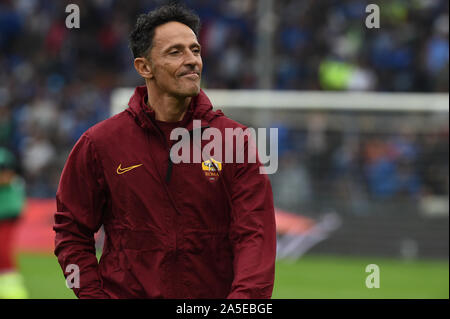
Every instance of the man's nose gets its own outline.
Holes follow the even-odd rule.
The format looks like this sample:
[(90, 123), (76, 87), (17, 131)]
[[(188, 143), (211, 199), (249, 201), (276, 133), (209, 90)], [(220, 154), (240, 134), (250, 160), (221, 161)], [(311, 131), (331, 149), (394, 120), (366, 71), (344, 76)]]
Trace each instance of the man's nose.
[(191, 51), (189, 49), (185, 57), (185, 62), (184, 60), (185, 65), (190, 65), (188, 66), (194, 67), (200, 63), (200, 56), (198, 55), (196, 55)]

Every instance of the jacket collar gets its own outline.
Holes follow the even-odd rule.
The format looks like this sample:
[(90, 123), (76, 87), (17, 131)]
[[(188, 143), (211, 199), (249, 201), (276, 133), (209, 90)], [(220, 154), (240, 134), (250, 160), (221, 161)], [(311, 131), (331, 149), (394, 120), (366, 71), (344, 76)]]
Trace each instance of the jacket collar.
[[(209, 99), (202, 89), (201, 89), (199, 94), (195, 97), (193, 97), (188, 109), (182, 121), (185, 128), (192, 131), (193, 125), (193, 120), (201, 120), (201, 127), (208, 127), (211, 120), (218, 116), (223, 116), (223, 113), (219, 110), (214, 112), (211, 101)], [(154, 120), (154, 111), (149, 108), (145, 103), (148, 94), (146, 86), (137, 86), (128, 103), (129, 108), (127, 110), (141, 127), (146, 128), (152, 128), (153, 126), (151, 122), (152, 117)]]

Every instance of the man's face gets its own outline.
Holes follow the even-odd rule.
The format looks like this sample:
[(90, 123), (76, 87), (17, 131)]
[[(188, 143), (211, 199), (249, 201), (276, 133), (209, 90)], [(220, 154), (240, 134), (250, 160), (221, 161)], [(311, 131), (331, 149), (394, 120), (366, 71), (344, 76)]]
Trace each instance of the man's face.
[(156, 27), (152, 47), (149, 54), (153, 77), (157, 88), (162, 93), (167, 93), (174, 96), (182, 97), (197, 96), (200, 90), (200, 83), (202, 68), (202, 61), (200, 51), (200, 45), (194, 32), (187, 26), (178, 22), (169, 22)]

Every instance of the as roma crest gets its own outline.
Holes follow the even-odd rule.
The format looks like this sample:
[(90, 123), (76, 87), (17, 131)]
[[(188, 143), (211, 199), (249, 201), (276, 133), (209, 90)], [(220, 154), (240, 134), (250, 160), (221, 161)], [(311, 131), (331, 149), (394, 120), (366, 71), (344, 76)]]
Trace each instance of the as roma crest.
[(222, 163), (211, 158), (210, 160), (205, 160), (207, 161), (202, 162), (202, 169), (205, 175), (208, 179), (210, 182), (214, 182), (220, 177), (219, 173), (222, 169)]

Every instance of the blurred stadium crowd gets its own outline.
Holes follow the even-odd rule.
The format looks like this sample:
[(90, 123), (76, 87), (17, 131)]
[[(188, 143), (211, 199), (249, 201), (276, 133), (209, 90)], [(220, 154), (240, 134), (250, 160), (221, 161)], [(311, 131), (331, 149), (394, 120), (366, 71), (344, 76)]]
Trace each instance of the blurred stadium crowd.
[[(132, 87), (143, 83), (132, 66), (132, 56), (128, 46), (128, 34), (138, 14), (148, 11), (164, 1), (112, 0), (70, 1), (36, 0), (13, 0), (0, 2), (0, 140), (0, 144), (8, 146), (18, 155), (27, 184), (28, 195), (34, 197), (53, 197), (68, 153), (81, 134), (91, 126), (109, 116), (109, 101), (112, 90), (118, 87)], [(448, 92), (449, 43), (448, 38), (448, 0), (397, 0), (380, 2), (382, 27), (376, 31), (364, 27), (366, 0), (337, 1), (282, 0), (275, 2), (274, 62), (273, 88), (295, 90), (358, 90), (406, 92)], [(280, 171), (274, 185), (275, 192), (288, 203), (300, 195), (291, 193), (301, 188), (304, 197), (320, 193), (341, 192), (349, 186), (339, 187), (347, 176), (353, 176), (352, 183), (359, 183), (353, 188), (379, 198), (402, 196), (417, 197), (424, 193), (448, 195), (448, 127), (426, 136), (411, 132), (386, 138), (377, 136), (345, 138), (331, 132), (318, 119), (305, 133), (288, 127), (280, 132), (283, 153)], [(200, 39), (204, 64), (203, 86), (207, 88), (257, 89), (255, 49), (257, 20), (256, 0), (209, 1), (205, 0), (184, 1), (200, 15), (203, 26)], [(66, 29), (65, 24), (65, 6), (69, 3), (78, 3), (81, 14), (81, 29)]]
[[(356, 127), (371, 117), (365, 115), (365, 119), (359, 119), (354, 114), (347, 119), (346, 128), (339, 129), (331, 123), (337, 119), (331, 113), (313, 113), (304, 115), (308, 117), (306, 127), (290, 127), (283, 124), (276, 124), (279, 131), (279, 154), (280, 162), (278, 172), (272, 176), (276, 205), (281, 208), (294, 211), (313, 212), (338, 209), (357, 215), (380, 212), (413, 213), (426, 213), (434, 207), (418, 207), (430, 199), (437, 203), (436, 199), (448, 198), (449, 190), (449, 174), (448, 119), (440, 121), (436, 126), (425, 131), (418, 126), (408, 123), (408, 119), (402, 119), (402, 126), (395, 121), (385, 120), (384, 131), (377, 129), (362, 129)], [(391, 117), (390, 113), (372, 117), (373, 121), (384, 121), (376, 117)]]

